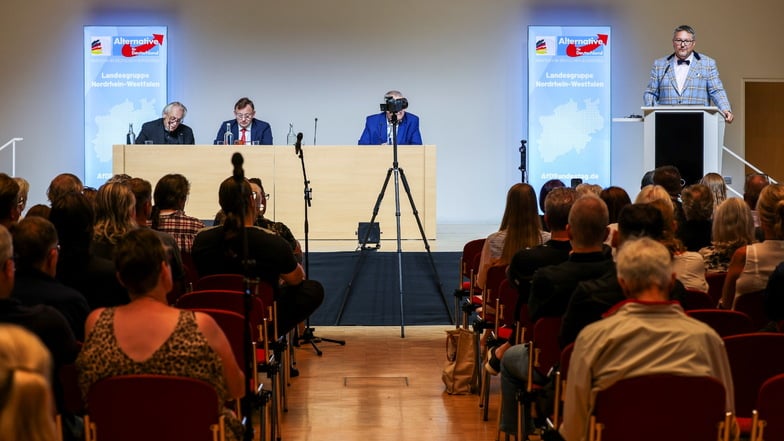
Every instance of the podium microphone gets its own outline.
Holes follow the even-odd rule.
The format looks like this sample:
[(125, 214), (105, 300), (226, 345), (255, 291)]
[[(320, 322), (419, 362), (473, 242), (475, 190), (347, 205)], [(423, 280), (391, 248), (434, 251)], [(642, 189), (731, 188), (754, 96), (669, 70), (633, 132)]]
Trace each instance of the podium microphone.
[(242, 167), (244, 160), (242, 156), (239, 152), (235, 152), (232, 156), (231, 161), (233, 165), (233, 177), (236, 182), (241, 183), (244, 179), (244, 172)]
[(314, 120), (314, 137), (313, 144), (315, 147), (316, 143), (316, 139), (317, 127), (318, 119), (317, 116)]
[(303, 133), (299, 132), (297, 135), (296, 139), (295, 148), (295, 152), (297, 155), (301, 155), (302, 151), (301, 142), (303, 137)]

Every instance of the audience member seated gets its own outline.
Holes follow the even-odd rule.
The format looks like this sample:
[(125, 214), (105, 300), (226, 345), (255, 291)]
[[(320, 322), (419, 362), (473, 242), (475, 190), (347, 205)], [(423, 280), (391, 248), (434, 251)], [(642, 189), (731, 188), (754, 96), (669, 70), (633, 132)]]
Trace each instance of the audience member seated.
[(54, 201), (61, 196), (73, 192), (82, 192), (83, 188), (84, 188), (81, 180), (76, 175), (69, 173), (62, 173), (54, 178), (51, 182), (47, 190), (47, 197), (50, 203)]
[[(127, 288), (132, 300), (128, 305), (97, 309), (90, 313), (85, 324), (86, 339), (77, 360), (80, 387), (85, 398), (92, 384), (104, 378), (132, 374), (151, 374), (189, 377), (208, 382), (215, 388), (222, 403), (245, 395), (244, 375), (237, 363), (226, 337), (213, 319), (207, 314), (173, 308), (167, 305), (166, 295), (172, 288), (172, 278), (163, 244), (155, 233), (148, 229), (138, 229), (127, 232), (117, 243), (115, 263), (120, 281)], [(242, 438), (242, 426), (234, 415), (226, 411), (229, 439), (238, 440)]]
[[(140, 178), (130, 178), (126, 183), (134, 194), (135, 202), (135, 216), (134, 221), (137, 226), (143, 228), (149, 228), (148, 224), (152, 211), (152, 185), (147, 181)], [(179, 245), (173, 236), (163, 231), (154, 230), (163, 243), (168, 255), (176, 293), (181, 294), (185, 292), (186, 274)]]
[(581, 183), (576, 186), (575, 189), (580, 197), (584, 195), (589, 194), (599, 197), (602, 191), (603, 190), (601, 186), (597, 184)]
[[(267, 209), (267, 201), (270, 196), (265, 191), (260, 178), (250, 178), (249, 182), (251, 186), (255, 204), (258, 214), (254, 223), (255, 226), (263, 228), (280, 236), (290, 244), (298, 262), (302, 263), (302, 250), (300, 244), (294, 236), (291, 231), (284, 223), (271, 220), (264, 217)], [(213, 225), (221, 225), (225, 219), (225, 213), (221, 210), (216, 215)]]
[(663, 187), (659, 185), (648, 185), (643, 187), (637, 195), (633, 203), (649, 203), (655, 200), (660, 200), (669, 202), (672, 206), (672, 201), (667, 190)]
[(476, 283), (478, 288), (484, 289), (486, 282), (487, 271), (493, 266), (508, 265), (515, 253), (519, 250), (541, 244), (549, 240), (550, 234), (542, 231), (536, 205), (536, 196), (534, 190), (529, 184), (519, 183), (512, 186), (508, 191), (504, 213), (499, 230), (489, 235), (485, 242), (480, 255), (480, 263)]
[(77, 339), (81, 341), (84, 336), (84, 321), (90, 309), (85, 297), (78, 291), (63, 284), (55, 279), (59, 253), (58, 236), (54, 225), (48, 220), (34, 216), (23, 219), (11, 229), (16, 268), (14, 288), (11, 295), (27, 306), (43, 304), (51, 306), (59, 311), (68, 321), (70, 327)]
[(94, 236), (92, 246), (92, 250), (95, 255), (107, 259), (113, 259), (113, 249), (120, 238), (126, 233), (137, 228), (135, 217), (135, 198), (130, 186), (123, 182), (107, 182), (99, 188), (96, 196)]
[(669, 165), (657, 167), (654, 171), (653, 180), (655, 185), (661, 185), (668, 193), (672, 202), (674, 210), (674, 218), (678, 225), (682, 224), (685, 219), (680, 198), (682, 189), (685, 183), (677, 167)]
[(682, 204), (684, 212), (685, 220), (679, 227), (677, 235), (688, 251), (696, 251), (711, 244), (711, 237), (712, 219), (714, 211), (714, 207), (713, 202), (714, 198), (709, 187), (702, 184), (694, 184), (685, 188), (682, 193)]
[(27, 180), (21, 177), (13, 177), (14, 181), (19, 185), (19, 191), (17, 199), (18, 207), (20, 215), (24, 212), (28, 198), (29, 188), (30, 184)]
[(130, 301), (127, 291), (117, 280), (113, 261), (95, 255), (90, 251), (93, 237), (94, 212), (92, 203), (81, 193), (71, 192), (58, 198), (53, 202), (49, 219), (54, 225), (58, 234), (60, 249), (56, 273), (57, 280), (75, 289), (84, 295), (91, 309), (126, 304)]
[(50, 207), (46, 205), (42, 204), (38, 204), (31, 206), (26, 215), (27, 216), (36, 216), (41, 217), (48, 220), (50, 213)]
[(705, 275), (706, 271), (704, 262), (702, 257), (699, 253), (686, 250), (682, 243), (675, 236), (677, 224), (673, 217), (674, 216), (671, 202), (659, 199), (649, 203), (659, 210), (662, 214), (664, 221), (664, 231), (661, 241), (670, 251), (673, 258), (673, 269), (678, 280), (682, 282), (685, 288), (696, 290), (706, 293), (708, 292), (708, 284)]
[[(756, 229), (760, 229), (760, 224), (757, 209), (757, 203), (762, 190), (766, 186), (770, 184), (770, 181), (767, 175), (755, 173), (753, 173), (746, 176), (744, 187), (743, 199), (752, 211), (752, 215), (754, 219), (754, 225)], [(764, 240), (761, 230), (758, 233), (758, 240)]]
[[(600, 191), (599, 197), (604, 201), (608, 208), (609, 220), (608, 228), (609, 230), (607, 239), (604, 243), (611, 247), (614, 234), (618, 228), (618, 217), (622, 209), (632, 203), (629, 195), (623, 188), (615, 186), (611, 186)], [(613, 257), (616, 253), (616, 250), (613, 246)]]
[[(562, 180), (556, 179), (552, 179), (545, 182), (542, 186), (539, 193), (538, 202), (539, 209), (543, 214), (545, 211), (545, 200), (550, 191), (556, 188), (567, 187)], [(547, 225), (544, 221), (543, 215), (540, 215), (540, 219), (543, 231), (549, 231)]]
[[(197, 235), (194, 241), (192, 254), (195, 265), (200, 276), (215, 274), (241, 274), (254, 278), (258, 278), (276, 288), (276, 298), (278, 306), (277, 330), (281, 336), (311, 315), (323, 301), (324, 291), (320, 283), (313, 280), (307, 280), (303, 268), (297, 261), (289, 244), (281, 237), (253, 225), (257, 216), (257, 209), (254, 203), (249, 182), (244, 179), (239, 182), (231, 176), (221, 184), (219, 191), (219, 203), (226, 216), (225, 222), (221, 225), (203, 229)], [(243, 256), (243, 243), (247, 239), (248, 256)], [(246, 268), (242, 261), (247, 258), (251, 265)], [(280, 287), (280, 279), (284, 283)]]
[[(10, 297), (14, 286), (14, 265), (12, 239), (10, 234), (4, 227), (0, 226), (0, 323), (6, 323), (19, 325), (32, 332), (42, 341), (53, 357), (55, 371), (61, 366), (73, 362), (79, 350), (79, 346), (67, 321), (63, 315), (51, 306), (41, 304), (32, 306), (23, 305), (18, 299)], [(74, 415), (67, 412), (64, 407), (62, 388), (57, 377), (54, 377), (54, 390), (58, 410), (61, 415), (66, 441), (83, 439), (80, 420)], [(8, 433), (1, 428), (0, 433)]]
[(190, 184), (184, 176), (179, 174), (168, 174), (158, 180), (153, 195), (155, 205), (152, 208), (149, 225), (152, 229), (165, 232), (173, 236), (177, 243), (181, 254), (190, 253), (196, 233), (206, 225), (200, 220), (183, 213), (190, 189)]
[(757, 204), (761, 228), (764, 234), (765, 240), (760, 243), (748, 244), (737, 249), (731, 259), (727, 272), (719, 307), (727, 309), (733, 308), (735, 299), (747, 293), (756, 292), (765, 289), (770, 275), (778, 264), (784, 260), (784, 184), (771, 184), (764, 187), (759, 197)]
[(19, 186), (16, 181), (5, 173), (0, 173), (0, 225), (8, 228), (20, 219), (21, 213), (19, 202)]
[(707, 272), (726, 272), (732, 256), (738, 248), (755, 242), (754, 231), (754, 222), (748, 205), (741, 198), (728, 198), (715, 210), (712, 226), (712, 240), (710, 246), (698, 250), (703, 257)]
[(675, 278), (672, 270), (670, 253), (661, 243), (648, 238), (628, 241), (619, 251), (617, 265), (619, 283), (629, 300), (618, 305), (603, 319), (584, 328), (577, 337), (570, 363), (564, 407), (564, 420), (559, 432), (565, 440), (586, 439), (594, 400), (597, 392), (605, 389), (625, 378), (654, 374), (667, 374), (716, 377), (725, 387), (727, 411), (734, 411), (733, 384), (727, 357), (721, 338), (707, 325), (687, 316), (677, 302), (670, 302), (668, 293)]
[(55, 412), (52, 406), (52, 395), (51, 380), (53, 373), (51, 356), (39, 339), (29, 331), (14, 325), (0, 323), (0, 433), (3, 440), (13, 440), (56, 441), (60, 439), (57, 433), (54, 416)]
[[(611, 270), (614, 266), (610, 253), (604, 249), (603, 244), (607, 233), (608, 213), (606, 205), (599, 197), (589, 195), (578, 198), (574, 203), (569, 213), (567, 229), (573, 250), (566, 262), (540, 268), (534, 273), (529, 301), (530, 322), (534, 323), (539, 317), (559, 317), (563, 315), (576, 286), (580, 281), (596, 279)], [(500, 429), (508, 433), (515, 433), (517, 427), (514, 401), (517, 389), (528, 378), (528, 348), (522, 344), (508, 348), (500, 359), (502, 396), (503, 403)], [(530, 409), (527, 403), (523, 411), (526, 416), (524, 433), (531, 433)], [(534, 381), (538, 384), (543, 384), (546, 380), (536, 370), (533, 374)]]
[(779, 332), (783, 330), (777, 324), (784, 321), (784, 261), (778, 265), (770, 276), (764, 294), (764, 308), (767, 316), (772, 322), (763, 330), (774, 332)]
[(727, 188), (725, 180), (719, 173), (708, 173), (701, 179), (700, 184), (706, 185), (710, 190), (713, 196), (714, 205), (714, 212), (718, 207), (719, 205), (727, 199)]

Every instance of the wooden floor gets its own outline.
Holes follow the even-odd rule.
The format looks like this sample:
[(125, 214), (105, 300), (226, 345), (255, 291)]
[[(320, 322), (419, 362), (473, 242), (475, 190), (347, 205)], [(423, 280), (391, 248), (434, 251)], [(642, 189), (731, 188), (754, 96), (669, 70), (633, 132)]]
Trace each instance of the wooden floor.
[(409, 441), (458, 440), (487, 441), (495, 439), (500, 380), (494, 377), (488, 421), (483, 423), (477, 395), (451, 396), (445, 393), (440, 374), (445, 360), (445, 331), (449, 326), (406, 326), (404, 339), (400, 337), (400, 327), (352, 327), (318, 327), (315, 336), (346, 340), (345, 347), (324, 341), (318, 345), (324, 356), (318, 357), (309, 345), (296, 349), (297, 365), (301, 373), (288, 389), (288, 412), (283, 415), (282, 436), (283, 441), (320, 441), (324, 440), (359, 441)]

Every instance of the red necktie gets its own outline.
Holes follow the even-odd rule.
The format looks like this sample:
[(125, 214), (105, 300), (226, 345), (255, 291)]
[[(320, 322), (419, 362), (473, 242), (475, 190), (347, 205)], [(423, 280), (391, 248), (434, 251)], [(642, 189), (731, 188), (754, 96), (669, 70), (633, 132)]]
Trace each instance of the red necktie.
[(246, 133), (247, 129), (244, 128), (240, 131), (242, 132), (241, 134), (240, 143), (243, 145), (247, 144), (246, 143)]

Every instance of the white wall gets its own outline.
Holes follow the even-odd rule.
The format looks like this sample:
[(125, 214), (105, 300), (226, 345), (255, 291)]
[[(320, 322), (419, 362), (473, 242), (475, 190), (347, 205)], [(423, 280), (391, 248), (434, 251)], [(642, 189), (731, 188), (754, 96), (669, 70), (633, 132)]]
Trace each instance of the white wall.
[[(137, 0), (131, 9), (126, 2), (85, 0), (25, 2), (12, 0), (0, 18), (4, 44), (0, 48), (0, 143), (17, 135), (26, 138), (17, 151), (17, 174), (31, 180), (31, 204), (45, 200), (44, 191), (51, 177), (66, 170), (83, 175), (82, 25), (161, 24), (169, 26), (170, 62), (170, 99), (183, 101), (190, 109), (186, 121), (194, 130), (198, 143), (211, 143), (220, 121), (231, 118), (233, 103), (242, 95), (255, 100), (259, 117), (271, 123), (276, 143), (284, 143), (289, 122), (305, 134), (306, 143), (312, 143), (314, 118), (318, 118), (318, 144), (353, 144), (359, 138), (365, 115), (376, 112), (383, 93), (391, 88), (403, 91), (411, 102), (410, 110), (420, 116), (424, 142), (438, 145), (438, 223), (498, 223), (507, 187), (519, 179), (519, 141), (527, 137), (525, 37), (528, 25), (611, 25), (613, 41), (613, 117), (638, 113), (652, 59), (670, 53), (671, 28), (688, 23), (698, 30), (698, 49), (716, 58), (738, 120), (726, 130), (726, 144), (742, 152), (743, 122), (741, 91), (743, 77), (782, 77), (784, 65), (774, 33), (784, 9), (780, 0), (757, 0), (753, 5), (723, 0), (632, 2), (621, 0), (588, 0), (581, 2), (498, 0), (489, 1), (453, 0), (337, 0), (322, 2), (303, 0)], [(641, 174), (641, 130), (615, 125), (613, 132), (613, 183), (627, 188), (634, 198)], [(0, 171), (10, 173), (10, 153), (0, 151)], [(383, 176), (365, 185), (380, 187)]]

